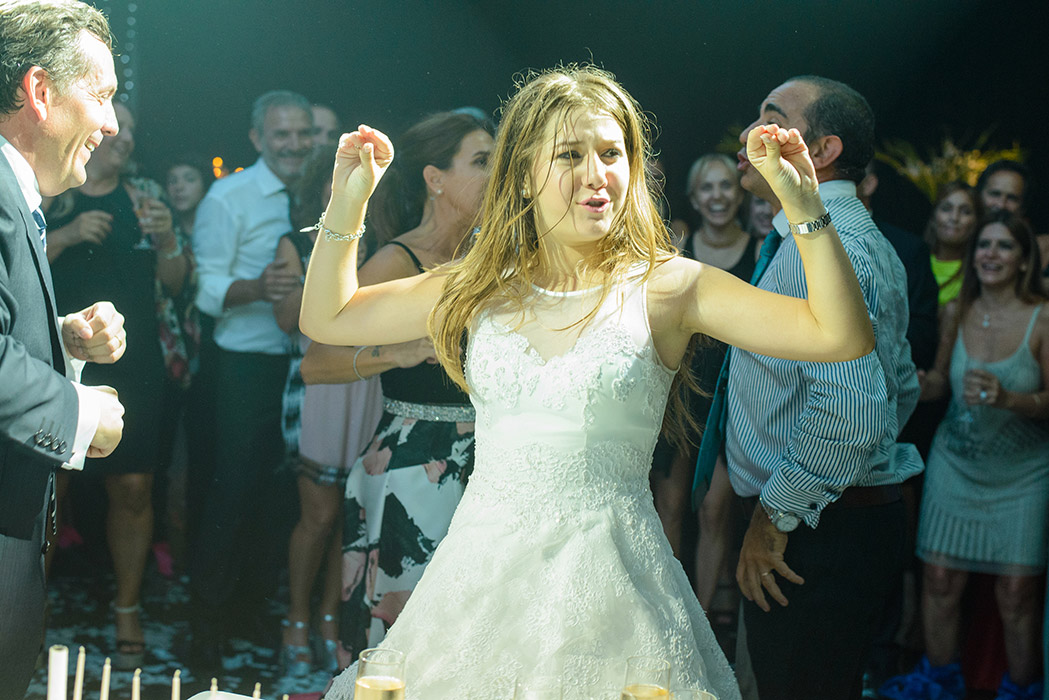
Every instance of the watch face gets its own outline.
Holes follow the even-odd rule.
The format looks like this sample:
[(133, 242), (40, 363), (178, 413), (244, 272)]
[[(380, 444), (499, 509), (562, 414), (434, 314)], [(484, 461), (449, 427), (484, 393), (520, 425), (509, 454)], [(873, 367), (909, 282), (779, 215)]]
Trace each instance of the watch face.
[(792, 513), (781, 513), (774, 523), (773, 523), (778, 530), (785, 533), (791, 532), (797, 528), (800, 523), (800, 519)]

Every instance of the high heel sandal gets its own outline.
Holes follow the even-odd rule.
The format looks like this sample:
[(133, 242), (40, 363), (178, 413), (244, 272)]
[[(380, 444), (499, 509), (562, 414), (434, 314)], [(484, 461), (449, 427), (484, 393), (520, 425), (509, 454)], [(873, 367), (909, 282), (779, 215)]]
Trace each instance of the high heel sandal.
[[(144, 665), (145, 659), (146, 645), (144, 641), (121, 639), (117, 637), (116, 642), (116, 648), (112, 658), (112, 667), (117, 670), (124, 671), (132, 671)], [(131, 614), (140, 613), (142, 609), (140, 603), (129, 606), (118, 606), (114, 604), (112, 608), (115, 614)]]
[[(336, 640), (326, 639), (321, 634), (316, 638), (314, 651), (316, 666), (318, 669), (333, 674), (339, 670), (337, 653), (338, 643)], [(322, 617), (322, 621), (326, 623), (335, 623), (335, 617), (330, 614), (326, 614)]]
[[(282, 643), (280, 658), (283, 676), (299, 678), (308, 676), (311, 672), (310, 649), (308, 645), (297, 645)], [(308, 625), (303, 621), (292, 622), (285, 618), (281, 623), (283, 628), (287, 629), (306, 630)]]

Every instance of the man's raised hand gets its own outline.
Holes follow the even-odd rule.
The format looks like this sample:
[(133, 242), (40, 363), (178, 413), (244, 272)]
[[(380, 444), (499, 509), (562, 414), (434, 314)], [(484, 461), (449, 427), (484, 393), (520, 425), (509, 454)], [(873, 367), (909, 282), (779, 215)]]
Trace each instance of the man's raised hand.
[(62, 320), (62, 339), (68, 353), (76, 359), (106, 364), (116, 362), (126, 351), (126, 333), (123, 326), (124, 318), (109, 301), (96, 302), (85, 310), (65, 316)]

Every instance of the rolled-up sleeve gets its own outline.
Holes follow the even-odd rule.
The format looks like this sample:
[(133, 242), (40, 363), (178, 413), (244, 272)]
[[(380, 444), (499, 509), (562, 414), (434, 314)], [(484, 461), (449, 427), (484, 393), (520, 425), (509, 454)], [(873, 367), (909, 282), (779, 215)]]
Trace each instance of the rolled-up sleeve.
[(198, 268), (199, 285), (196, 304), (201, 311), (216, 318), (222, 315), (227, 291), (235, 279), (233, 272), (238, 246), (238, 223), (229, 206), (222, 198), (208, 194), (198, 207), (193, 234), (193, 246)]
[(821, 511), (851, 485), (858, 484), (872, 467), (872, 454), (882, 441), (890, 423), (885, 376), (877, 355), (873, 352), (855, 360), (837, 363), (801, 363), (802, 381), (807, 389), (807, 402), (792, 431), (782, 466), (772, 474), (760, 492), (762, 501), (775, 509), (798, 513), (810, 527), (816, 527)]

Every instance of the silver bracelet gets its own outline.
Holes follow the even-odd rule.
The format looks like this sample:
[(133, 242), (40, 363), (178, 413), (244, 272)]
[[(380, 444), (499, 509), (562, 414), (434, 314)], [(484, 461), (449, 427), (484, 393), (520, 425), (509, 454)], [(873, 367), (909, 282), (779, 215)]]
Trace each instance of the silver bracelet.
[(831, 221), (829, 213), (826, 213), (815, 220), (798, 224), (788, 222), (789, 229), (791, 233), (796, 235), (801, 234), (808, 234), (823, 229), (830, 225)]
[(324, 216), (323, 212), (318, 221), (315, 225), (301, 229), (300, 232), (318, 231), (324, 235), (325, 241), (346, 242), (360, 239), (364, 234), (367, 226), (363, 223), (357, 231), (352, 234), (347, 234), (336, 232), (325, 226), (324, 221)]
[(352, 364), (352, 368), (354, 373), (359, 381), (363, 381), (365, 378), (360, 374), (358, 370), (357, 365), (358, 358), (362, 351), (369, 346), (360, 346), (356, 351), (353, 358)]
[(176, 237), (176, 246), (174, 250), (167, 253), (163, 253), (164, 258), (168, 260), (173, 260), (179, 257), (183, 254), (183, 247), (180, 241)]

